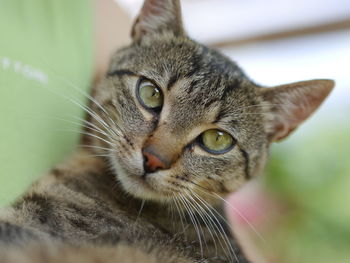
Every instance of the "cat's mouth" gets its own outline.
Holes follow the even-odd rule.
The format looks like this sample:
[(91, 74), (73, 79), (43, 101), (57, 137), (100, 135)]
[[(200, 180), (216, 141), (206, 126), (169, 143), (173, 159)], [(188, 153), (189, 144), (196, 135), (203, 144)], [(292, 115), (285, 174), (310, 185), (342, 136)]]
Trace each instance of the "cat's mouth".
[(175, 186), (171, 182), (175, 177), (171, 175), (176, 172), (173, 167), (170, 169), (163, 170), (159, 169), (150, 171), (145, 167), (145, 163), (141, 151), (134, 151), (134, 154), (127, 158), (118, 154), (110, 159), (114, 169), (116, 178), (124, 191), (132, 196), (144, 200), (163, 201), (171, 201), (176, 191)]
[(137, 198), (151, 200), (160, 200), (162, 201), (170, 199), (173, 195), (173, 191), (169, 187), (165, 179), (166, 175), (161, 172), (152, 173), (148, 173), (144, 172), (140, 174), (128, 173), (124, 171), (118, 171), (117, 177), (125, 191), (130, 194)]
[(134, 182), (134, 183), (139, 185), (139, 187), (142, 187), (148, 190), (155, 191), (157, 190), (151, 185), (148, 179), (149, 175), (150, 174), (145, 173), (141, 176), (137, 175), (130, 175), (130, 177)]

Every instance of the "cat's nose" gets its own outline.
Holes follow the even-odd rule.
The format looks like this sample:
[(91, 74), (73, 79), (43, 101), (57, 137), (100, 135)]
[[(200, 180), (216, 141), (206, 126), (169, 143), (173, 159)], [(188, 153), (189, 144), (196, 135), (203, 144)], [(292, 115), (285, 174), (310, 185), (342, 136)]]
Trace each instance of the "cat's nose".
[(158, 156), (157, 155), (157, 154), (150, 149), (145, 148), (142, 152), (143, 153), (144, 161), (144, 168), (147, 173), (150, 173), (158, 171), (156, 170), (168, 169), (170, 166), (166, 161), (162, 160), (162, 158)]

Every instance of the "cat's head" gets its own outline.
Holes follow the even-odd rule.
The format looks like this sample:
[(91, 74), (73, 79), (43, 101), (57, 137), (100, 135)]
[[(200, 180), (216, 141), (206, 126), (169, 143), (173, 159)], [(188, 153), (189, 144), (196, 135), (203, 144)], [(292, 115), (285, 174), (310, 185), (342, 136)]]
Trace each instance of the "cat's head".
[(314, 80), (268, 88), (257, 85), (247, 77), (237, 64), (221, 54), (190, 39), (186, 34), (182, 25), (179, 0), (146, 0), (132, 30), (132, 44), (116, 52), (112, 59), (108, 75), (95, 91), (94, 98), (103, 108), (93, 103), (94, 110), (100, 117), (94, 116), (94, 145), (99, 147), (108, 157), (115, 170), (117, 179), (127, 192), (138, 198), (165, 201), (169, 201), (174, 197), (187, 196), (191, 193), (211, 201), (215, 199), (216, 195), (224, 196), (240, 187), (246, 180), (257, 175), (265, 165), (270, 143), (284, 138), (311, 114), (315, 111), (332, 89), (334, 82), (329, 80)]

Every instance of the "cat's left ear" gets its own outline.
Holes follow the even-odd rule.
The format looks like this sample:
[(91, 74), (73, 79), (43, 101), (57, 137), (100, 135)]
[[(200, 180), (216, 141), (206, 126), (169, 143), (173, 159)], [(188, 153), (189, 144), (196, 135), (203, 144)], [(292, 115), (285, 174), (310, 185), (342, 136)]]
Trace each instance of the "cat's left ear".
[(170, 33), (175, 36), (179, 36), (185, 33), (183, 27), (181, 13), (180, 0), (145, 0), (141, 11), (133, 25), (132, 34), (131, 33), (134, 42), (139, 42), (145, 37), (153, 36), (165, 33)]
[(334, 81), (330, 80), (309, 80), (311, 81), (306, 81), (289, 84), (271, 88), (263, 88), (261, 91), (265, 102), (270, 109), (267, 120), (267, 128), (268, 136), (270, 141), (278, 141), (286, 137), (294, 130), (315, 111), (329, 94), (334, 86)]

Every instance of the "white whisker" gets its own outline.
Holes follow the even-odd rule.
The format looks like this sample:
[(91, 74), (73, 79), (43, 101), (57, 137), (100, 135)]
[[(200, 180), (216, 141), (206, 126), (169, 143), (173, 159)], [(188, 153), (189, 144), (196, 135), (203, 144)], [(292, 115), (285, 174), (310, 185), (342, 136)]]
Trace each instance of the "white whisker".
[(197, 234), (199, 242), (201, 255), (202, 259), (204, 256), (203, 245), (202, 243), (201, 234), (197, 225), (196, 219), (194, 218), (191, 210), (188, 206), (186, 202), (186, 200), (180, 193), (179, 198), (180, 198), (179, 200), (183, 205), (188, 214)]
[(78, 145), (78, 147), (89, 148), (103, 150), (105, 150), (109, 152), (118, 152), (114, 149), (112, 149), (98, 146), (90, 145), (80, 145), (82, 144)]
[(215, 254), (218, 255), (217, 247), (214, 235), (213, 236), (213, 231), (219, 242), (223, 250), (224, 250), (224, 248), (218, 235), (213, 227), (213, 225), (210, 219), (208, 221), (208, 217), (209, 217), (207, 213), (203, 207), (189, 194), (191, 193), (187, 193), (188, 196), (192, 201), (197, 208), (196, 211), (200, 214), (202, 219), (206, 226), (212, 239), (214, 242), (215, 250)]
[(178, 211), (180, 219), (181, 224), (183, 229), (183, 233), (185, 234), (185, 238), (187, 239), (186, 231), (185, 230), (185, 226), (183, 221), (183, 217), (185, 220), (185, 216), (183, 212), (180, 207), (180, 206), (177, 202), (177, 201), (176, 197), (173, 197), (174, 203)]
[(59, 129), (59, 131), (72, 132), (82, 134), (93, 137), (102, 141), (110, 145), (111, 146), (116, 147), (116, 145), (112, 142), (100, 137), (100, 136), (97, 135), (86, 131), (71, 130), (67, 129)]
[(145, 204), (145, 200), (142, 200), (142, 202), (139, 210), (138, 213), (136, 220), (137, 221), (140, 216)]
[[(196, 189), (200, 190), (201, 191), (205, 194), (208, 194), (215, 198), (217, 198), (221, 200), (227, 204), (235, 210), (238, 214), (248, 225), (253, 231), (261, 240), (265, 242), (265, 240), (259, 232), (254, 227), (243, 215), (238, 209), (234, 207), (230, 204), (223, 198), (217, 194), (193, 182), (190, 182), (193, 184), (198, 187)], [(217, 212), (225, 222), (226, 224), (230, 225), (225, 218), (221, 216), (221, 214)]]
[(231, 208), (236, 212), (238, 213), (238, 214), (249, 226), (262, 241), (265, 242), (265, 240), (262, 236), (249, 221), (250, 220), (247, 220), (241, 212), (235, 207), (226, 200), (215, 193), (214, 193), (216, 196), (224, 202)]
[[(194, 192), (192, 192), (192, 193), (203, 205), (212, 216), (213, 217), (209, 217), (213, 222), (215, 227), (218, 231), (222, 237), (227, 247), (232, 253), (237, 262), (239, 262), (239, 260), (237, 256), (225, 231), (220, 222), (215, 215), (216, 213), (229, 227), (229, 223), (226, 220), (219, 212), (203, 199), (198, 195)], [(212, 212), (215, 212), (215, 214), (214, 213)]]

